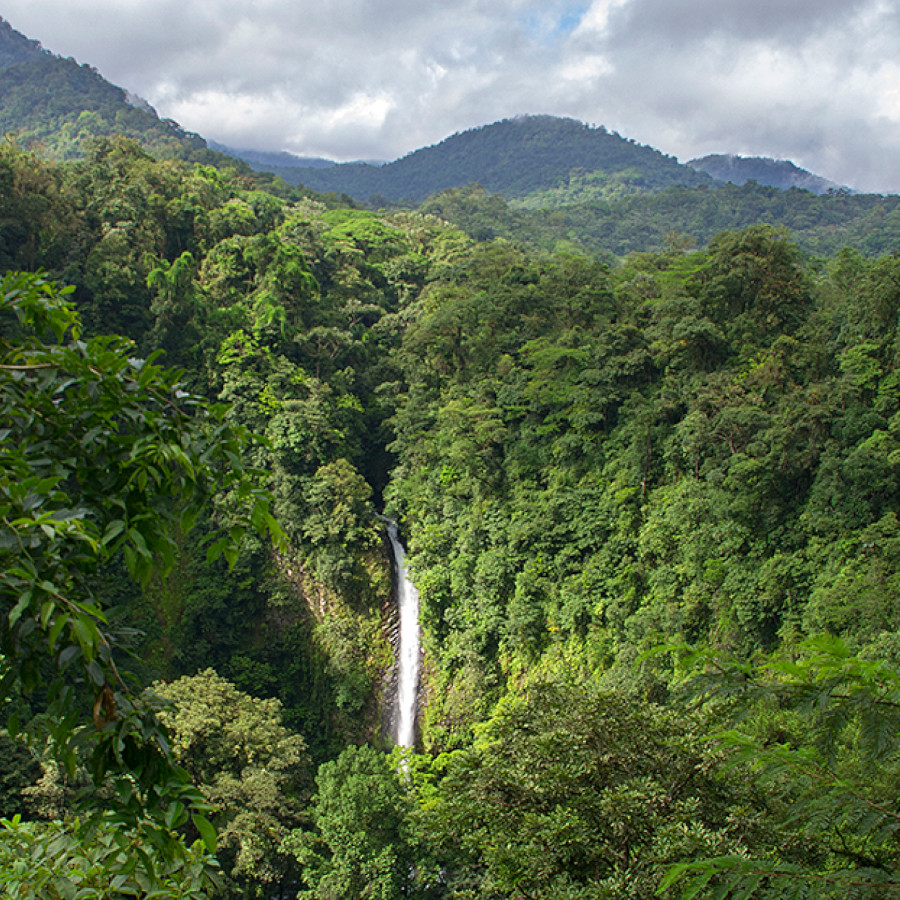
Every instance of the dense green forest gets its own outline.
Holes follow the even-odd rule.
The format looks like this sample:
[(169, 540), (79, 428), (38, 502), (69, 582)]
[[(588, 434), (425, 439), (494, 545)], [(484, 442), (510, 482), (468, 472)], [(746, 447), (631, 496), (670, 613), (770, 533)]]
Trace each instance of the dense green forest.
[(592, 127), (576, 120), (547, 116), (523, 116), (455, 134), (436, 145), (415, 151), (386, 165), (347, 163), (329, 167), (276, 167), (276, 171), (287, 180), (319, 190), (344, 192), (363, 202), (382, 197), (382, 201), (416, 205), (439, 191), (476, 182), (488, 190), (514, 199), (565, 185), (571, 172), (595, 172), (624, 190), (647, 192), (678, 184), (690, 185), (713, 184), (713, 179), (650, 147), (640, 145), (600, 127)]
[(893, 252), (900, 233), (900, 207), (897, 196), (832, 194), (818, 196), (798, 188), (786, 191), (749, 182), (740, 186), (730, 184), (715, 188), (674, 186), (652, 193), (626, 195), (610, 200), (594, 192), (593, 185), (601, 176), (589, 175), (572, 179), (568, 189), (544, 192), (514, 204), (475, 185), (448, 190), (428, 199), (420, 208), (447, 219), (480, 241), (494, 236), (527, 243), (544, 250), (573, 250), (612, 261), (629, 253), (675, 248), (688, 249), (705, 246), (722, 230), (737, 230), (759, 224), (780, 225), (790, 228), (792, 240), (809, 255), (830, 256), (849, 246), (870, 257)]
[[(889, 898), (900, 890), (898, 780), (900, 492), (900, 264), (889, 243), (809, 252), (773, 223), (700, 235), (702, 250), (675, 234), (638, 254), (577, 232), (551, 240), (508, 224), (525, 213), (476, 189), (440, 196), (417, 210), (372, 211), (297, 192), (243, 170), (154, 157), (128, 139), (98, 138), (80, 159), (60, 163), (5, 145), (0, 158), (0, 428), (0, 598), (4, 717), (8, 720), (0, 780), (0, 883), (10, 897), (600, 898), (697, 897)], [(390, 566), (378, 511), (400, 520), (422, 602), (423, 678), (417, 752), (391, 749), (383, 725), (392, 662)], [(470, 210), (480, 224), (452, 225), (451, 202)], [(876, 214), (864, 198), (821, 198)], [(648, 201), (690, 207), (664, 190)], [(731, 188), (735, 196), (767, 196), (757, 188)]]

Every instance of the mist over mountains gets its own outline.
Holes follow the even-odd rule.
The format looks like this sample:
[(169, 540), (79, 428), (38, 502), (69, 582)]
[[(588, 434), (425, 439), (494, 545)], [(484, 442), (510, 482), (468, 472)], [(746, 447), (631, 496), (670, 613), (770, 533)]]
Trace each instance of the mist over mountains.
[(123, 133), (158, 153), (212, 161), (216, 152), (244, 161), (257, 171), (271, 171), (288, 182), (317, 191), (343, 193), (359, 201), (416, 204), (441, 191), (474, 183), (511, 200), (527, 200), (529, 206), (554, 205), (558, 199), (547, 193), (563, 191), (569, 200), (584, 194), (585, 177), (592, 193), (614, 196), (656, 192), (676, 185), (693, 187), (724, 182), (745, 183), (748, 179), (785, 190), (796, 187), (818, 193), (842, 188), (785, 160), (749, 159), (726, 155), (710, 156), (680, 164), (677, 159), (598, 126), (547, 115), (511, 118), (458, 133), (432, 146), (421, 148), (393, 161), (339, 163), (319, 157), (305, 157), (267, 148), (237, 149), (206, 140), (157, 115), (150, 105), (107, 81), (90, 66), (56, 56), (0, 18), (0, 132), (14, 133), (24, 146), (40, 141), (48, 155), (65, 159), (80, 155), (84, 142), (92, 137)]
[(236, 149), (209, 141), (158, 115), (150, 104), (106, 80), (92, 66), (54, 55), (0, 19), (0, 133), (12, 135), (18, 146), (54, 160), (74, 160), (96, 151), (97, 143), (120, 137), (131, 138), (156, 157), (231, 168), (284, 196), (314, 194), (334, 202), (381, 207), (418, 207), (446, 219), (478, 240), (502, 237), (545, 249), (565, 246), (605, 258), (664, 247), (674, 234), (680, 244), (704, 246), (720, 231), (761, 223), (785, 225), (804, 251), (823, 255), (848, 245), (868, 254), (884, 253), (894, 246), (900, 227), (898, 197), (855, 193), (783, 160), (716, 155), (682, 164), (674, 157), (596, 125), (548, 115), (514, 117), (463, 131), (390, 162), (342, 162), (266, 149)]
[(759, 184), (787, 190), (794, 187), (817, 194), (823, 194), (833, 191), (851, 192), (852, 188), (829, 180), (799, 167), (789, 160), (775, 159), (764, 157), (744, 157), (727, 154), (713, 154), (687, 161), (687, 165), (706, 173), (719, 181), (742, 185), (752, 180)]

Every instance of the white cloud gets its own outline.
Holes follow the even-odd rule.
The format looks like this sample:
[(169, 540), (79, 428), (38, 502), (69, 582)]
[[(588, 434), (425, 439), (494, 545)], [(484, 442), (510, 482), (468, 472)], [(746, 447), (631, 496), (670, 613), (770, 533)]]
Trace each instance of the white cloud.
[(599, 124), (683, 158), (707, 152), (737, 152), (788, 157), (830, 178), (868, 189), (900, 190), (900, 67), (895, 61), (900, 38), (900, 11), (891, 0), (666, 0), (232, 0), (5, 0), (3, 13), (14, 26), (55, 52), (95, 65), (108, 79), (146, 97), (163, 114), (210, 138), (236, 145), (346, 158), (392, 158), (466, 128), (521, 113), (556, 113)]
[(607, 35), (611, 15), (620, 8), (626, 6), (630, 0), (594, 0), (584, 15), (580, 24), (574, 33), (578, 36), (591, 36), (595, 37)]

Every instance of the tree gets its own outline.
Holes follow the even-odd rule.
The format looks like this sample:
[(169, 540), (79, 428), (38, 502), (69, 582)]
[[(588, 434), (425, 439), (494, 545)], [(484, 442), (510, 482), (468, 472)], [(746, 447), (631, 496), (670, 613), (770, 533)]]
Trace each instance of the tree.
[(279, 852), (280, 841), (301, 821), (300, 801), (306, 789), (308, 763), (303, 738), (284, 727), (281, 720), (281, 705), (277, 699), (258, 699), (236, 689), (233, 685), (210, 669), (168, 684), (156, 683), (152, 692), (173, 704), (159, 713), (170, 734), (174, 759), (188, 771), (194, 784), (217, 810), (212, 819), (218, 830), (219, 860), (234, 882), (248, 891), (241, 896), (263, 896), (279, 884), (284, 889), (291, 870), (291, 858)]
[[(728, 753), (732, 767), (745, 767), (758, 777), (775, 811), (773, 840), (767, 854), (743, 847), (740, 852), (679, 864), (670, 869), (662, 888), (681, 881), (684, 897), (695, 897), (709, 885), (722, 898), (758, 896), (785, 898), (858, 898), (866, 900), (895, 897), (900, 889), (900, 816), (896, 799), (900, 782), (900, 672), (896, 664), (896, 634), (885, 633), (865, 656), (854, 654), (842, 640), (825, 635), (805, 641), (794, 653), (769, 656), (757, 662), (745, 662), (703, 650), (691, 652), (685, 662), (691, 694), (713, 708), (724, 728), (709, 739)], [(798, 858), (790, 849), (805, 846), (810, 850)]]
[(142, 897), (152, 893), (154, 900), (206, 900), (209, 886), (209, 859), (200, 841), (170, 861), (157, 857), (151, 865), (144, 845), (133, 833), (125, 835), (109, 824), (91, 826), (77, 819), (64, 826), (57, 822), (25, 822), (17, 815), (10, 819), (0, 819), (0, 888), (6, 898), (31, 897), (43, 900), (68, 900), (72, 897), (96, 898), (107, 897)]
[(434, 785), (422, 787), (424, 828), (437, 852), (449, 896), (475, 898), (563, 897), (578, 900), (606, 898), (646, 898), (652, 895), (668, 864), (713, 847), (732, 847), (754, 840), (755, 823), (742, 807), (747, 797), (739, 782), (716, 779), (711, 757), (695, 743), (694, 722), (659, 707), (601, 689), (567, 666), (548, 667), (500, 702), (489, 720), (479, 727), (473, 746), (437, 758)]
[(415, 862), (408, 829), (411, 802), (397, 769), (397, 760), (367, 746), (350, 746), (335, 760), (321, 766), (316, 780), (317, 791), (312, 804), (313, 832), (296, 831), (284, 844), (300, 861), (309, 890), (297, 895), (308, 900), (391, 900), (408, 894), (415, 875)]
[[(237, 503), (229, 532), (210, 545), (208, 555), (234, 558), (247, 523), (277, 535), (278, 527), (268, 512), (268, 498), (242, 463), (241, 452), (248, 434), (224, 422), (225, 408), (211, 407), (180, 389), (178, 373), (134, 357), (134, 343), (114, 336), (80, 340), (80, 321), (62, 291), (39, 275), (9, 274), (0, 281), (0, 510), (0, 697), (12, 734), (22, 733), (39, 744), (47, 742), (70, 774), (86, 765), (96, 786), (112, 780), (116, 790), (107, 819), (123, 829), (154, 835), (163, 854), (178, 850), (170, 829), (182, 824), (192, 803), (202, 800), (168, 756), (166, 739), (150, 704), (134, 690), (117, 651), (119, 639), (107, 609), (93, 590), (98, 570), (121, 555), (133, 576), (144, 579), (174, 559), (176, 532), (188, 530), (213, 491), (231, 490)], [(212, 830), (199, 814), (196, 819), (209, 846), (213, 845)]]

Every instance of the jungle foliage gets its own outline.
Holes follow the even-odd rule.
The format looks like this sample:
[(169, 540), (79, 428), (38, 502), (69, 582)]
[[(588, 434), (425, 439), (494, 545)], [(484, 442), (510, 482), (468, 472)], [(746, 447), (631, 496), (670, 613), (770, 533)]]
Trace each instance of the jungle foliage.
[[(900, 465), (900, 261), (847, 248), (818, 259), (802, 252), (786, 230), (763, 224), (713, 235), (702, 250), (672, 236), (665, 248), (623, 257), (466, 234), (428, 208), (377, 213), (290, 194), (239, 171), (153, 158), (132, 141), (100, 140), (85, 158), (60, 165), (6, 145), (0, 152), (0, 266), (5, 276), (0, 337), (2, 428), (4, 714), (17, 741), (4, 766), (0, 855), (29, 853), (40, 865), (7, 869), (21, 896), (137, 895), (154, 883), (163, 895), (471, 898), (706, 896), (890, 897), (897, 887), (898, 469)], [(390, 571), (377, 510), (400, 519), (422, 601), (424, 686), (419, 753), (386, 755), (380, 716), (390, 668)], [(496, 234), (510, 208), (476, 193), (478, 216)], [(130, 651), (135, 681), (122, 685), (116, 672)], [(114, 818), (91, 819), (81, 794)], [(219, 870), (210, 867), (213, 827), (218, 827)], [(130, 831), (108, 829), (129, 814)]]
[(719, 232), (763, 224), (789, 227), (793, 239), (802, 250), (813, 256), (830, 256), (849, 246), (871, 257), (893, 252), (897, 244), (899, 219), (898, 196), (833, 193), (818, 196), (804, 189), (783, 190), (750, 182), (739, 186), (730, 184), (714, 187), (673, 185), (654, 192), (624, 191), (604, 173), (573, 175), (566, 186), (510, 201), (477, 185), (448, 189), (424, 202), (423, 209), (447, 219), (477, 239), (504, 238), (527, 243), (547, 251), (571, 249), (610, 260), (636, 252), (705, 247)]

